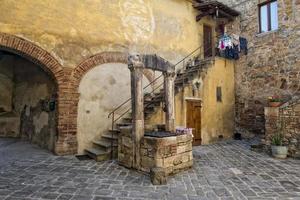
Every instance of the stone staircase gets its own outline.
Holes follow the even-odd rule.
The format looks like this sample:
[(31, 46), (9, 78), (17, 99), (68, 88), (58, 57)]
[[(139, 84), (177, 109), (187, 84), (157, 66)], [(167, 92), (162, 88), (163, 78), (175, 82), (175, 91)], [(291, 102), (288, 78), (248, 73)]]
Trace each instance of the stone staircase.
[[(121, 127), (128, 127), (132, 126), (132, 122), (131, 113), (128, 113), (125, 117), (121, 119), (119, 123), (116, 123), (114, 130), (109, 130), (99, 138), (93, 141), (93, 148), (85, 149), (86, 154), (97, 161), (102, 161), (117, 158), (118, 148), (118, 136)], [(191, 61), (186, 64), (184, 69), (182, 69), (176, 73), (175, 84), (175, 94), (182, 88), (190, 83), (195, 78), (200, 77), (204, 78), (207, 68), (212, 65), (214, 61), (213, 59), (207, 59), (205, 60), (195, 60)], [(161, 104), (164, 100), (164, 90), (160, 89), (157, 93), (146, 93), (144, 96), (144, 107), (145, 123), (147, 123), (147, 120), (156, 110), (161, 108)], [(159, 131), (163, 129), (161, 125), (156, 125)]]

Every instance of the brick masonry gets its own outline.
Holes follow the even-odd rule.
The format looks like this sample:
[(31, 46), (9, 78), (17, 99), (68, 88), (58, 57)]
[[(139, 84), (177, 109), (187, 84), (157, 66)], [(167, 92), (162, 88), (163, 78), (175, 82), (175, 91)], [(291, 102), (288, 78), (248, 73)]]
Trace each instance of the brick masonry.
[(266, 132), (265, 137), (262, 142), (268, 147), (270, 147), (273, 135), (279, 132), (284, 135), (283, 144), (289, 147), (288, 155), (291, 157), (295, 157), (300, 158), (300, 103), (298, 98), (295, 100), (293, 100), (284, 104), (280, 107), (265, 107), (265, 117), (266, 121), (265, 126)]
[(247, 38), (249, 50), (247, 55), (243, 55), (236, 63), (235, 73), (236, 103), (236, 129), (242, 133), (248, 131), (258, 133), (264, 133), (264, 107), (267, 106), (267, 100), (269, 96), (278, 95), (285, 101), (289, 101), (292, 97), (299, 96), (300, 86), (300, 73), (299, 69), (300, 63), (300, 8), (300, 1), (295, 0), (291, 1), (282, 1), (278, 0), (278, 13), (279, 29), (273, 32), (260, 34), (258, 32), (259, 21), (258, 16), (258, 4), (263, 1), (253, 0), (248, 1), (232, 0), (220, 0), (224, 3), (241, 12), (241, 16), (237, 19), (237, 23), (228, 26), (228, 31), (233, 32)]
[(76, 124), (74, 124), (75, 120), (70, 119), (71, 114), (70, 109), (75, 102), (72, 102), (73, 96), (69, 87), (68, 81), (71, 69), (65, 68), (58, 62), (56, 58), (46, 51), (34, 44), (22, 38), (2, 33), (0, 33), (0, 49), (15, 53), (26, 58), (42, 67), (54, 80), (57, 85), (58, 91), (58, 100), (57, 98), (58, 110), (58, 137), (57, 141), (55, 145), (55, 154), (71, 154), (76, 153), (77, 148), (76, 135)]
[[(164, 171), (164, 174), (169, 175), (175, 174), (184, 170), (191, 168), (193, 164), (192, 143), (192, 135), (187, 134), (171, 137), (160, 138), (150, 137), (143, 137), (141, 141), (141, 145), (140, 152), (141, 157), (140, 164), (141, 168), (139, 170), (150, 173), (151, 169), (158, 168)], [(132, 130), (129, 126), (129, 128), (122, 128), (118, 140), (118, 162), (122, 165), (128, 168), (133, 168), (133, 145)]]
[(184, 134), (186, 135), (182, 135), (174, 137), (159, 138), (149, 137), (143, 137), (141, 144), (141, 166), (143, 171), (149, 172), (153, 168), (162, 168), (167, 175), (171, 175), (192, 167), (193, 163), (192, 146), (192, 135), (188, 134)]
[[(105, 63), (122, 63), (127, 64), (127, 54), (120, 52), (105, 52), (97, 54), (86, 59), (74, 68), (64, 66), (52, 55), (35, 44), (22, 38), (0, 32), (0, 49), (17, 54), (39, 65), (52, 77), (58, 88), (58, 97), (57, 101), (58, 113), (58, 121), (57, 125), (58, 133), (58, 138), (55, 145), (55, 153), (59, 155), (76, 154), (77, 152), (77, 117), (79, 97), (78, 88), (82, 77), (92, 68)], [(149, 70), (144, 70), (143, 75), (150, 81), (154, 80), (154, 73)]]

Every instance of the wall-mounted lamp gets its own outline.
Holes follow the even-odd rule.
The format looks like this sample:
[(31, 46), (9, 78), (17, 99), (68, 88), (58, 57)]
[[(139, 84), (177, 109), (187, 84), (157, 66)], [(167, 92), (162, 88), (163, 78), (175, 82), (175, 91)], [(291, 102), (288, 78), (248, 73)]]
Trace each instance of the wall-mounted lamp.
[(200, 82), (198, 81), (193, 84), (192, 89), (193, 96), (195, 96), (196, 91), (199, 90), (200, 86)]

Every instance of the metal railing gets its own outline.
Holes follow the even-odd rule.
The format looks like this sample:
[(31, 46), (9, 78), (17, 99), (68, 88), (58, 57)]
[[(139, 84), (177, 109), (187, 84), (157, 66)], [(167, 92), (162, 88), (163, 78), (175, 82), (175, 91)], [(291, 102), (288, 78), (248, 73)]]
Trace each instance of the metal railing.
[[(116, 116), (116, 112), (122, 109), (127, 103), (131, 102), (132, 98), (129, 98), (114, 109), (109, 113), (108, 118), (111, 118), (112, 120), (111, 129), (113, 132), (115, 123), (119, 120), (125, 115), (131, 111), (131, 106), (128, 108), (117, 117)], [(178, 67), (181, 63), (182, 64), (182, 68), (183, 70), (187, 62), (185, 62), (187, 59), (191, 59), (193, 55), (195, 57), (200, 55), (201, 54), (202, 46), (200, 46), (194, 50), (178, 62), (175, 65), (176, 75), (179, 73), (181, 68), (179, 70)], [(155, 84), (160, 79), (163, 77), (163, 74), (161, 74), (143, 88), (144, 91)], [(163, 82), (160, 84), (159, 84), (149, 93), (147, 93), (151, 95), (153, 94), (159, 89), (163, 86)], [(146, 108), (152, 104), (151, 102), (144, 107)], [(199, 52), (199, 53), (195, 55), (195, 54), (198, 50)]]

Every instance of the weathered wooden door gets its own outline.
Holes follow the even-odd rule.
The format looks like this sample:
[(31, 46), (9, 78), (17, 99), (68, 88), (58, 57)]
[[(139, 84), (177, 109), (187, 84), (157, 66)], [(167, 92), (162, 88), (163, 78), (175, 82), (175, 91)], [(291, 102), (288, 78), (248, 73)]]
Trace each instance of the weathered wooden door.
[(187, 128), (193, 128), (193, 132), (194, 138), (193, 145), (201, 145), (201, 106), (201, 102), (199, 101), (187, 101), (187, 113), (186, 118)]
[(212, 27), (205, 25), (203, 27), (203, 43), (204, 47), (203, 45), (204, 51), (204, 57), (211, 57), (213, 54), (213, 34)]

